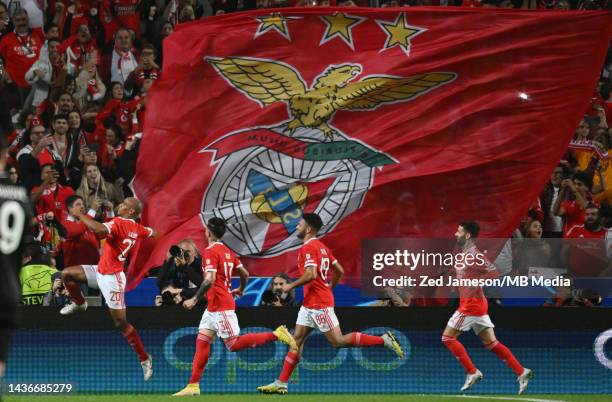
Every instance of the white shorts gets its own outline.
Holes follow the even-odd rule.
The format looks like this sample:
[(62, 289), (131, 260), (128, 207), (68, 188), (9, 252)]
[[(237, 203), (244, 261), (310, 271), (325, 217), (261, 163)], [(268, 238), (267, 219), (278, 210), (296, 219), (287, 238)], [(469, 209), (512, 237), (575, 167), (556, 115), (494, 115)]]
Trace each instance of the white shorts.
[(479, 334), (483, 330), (487, 328), (494, 328), (494, 325), (490, 319), (489, 315), (477, 316), (470, 316), (465, 314), (458, 311), (456, 311), (449, 320), (447, 325), (452, 328), (465, 332), (471, 329), (473, 330), (475, 334)]
[(82, 265), (87, 279), (87, 285), (90, 287), (99, 289), (104, 297), (107, 305), (110, 309), (126, 309), (124, 298), (126, 280), (125, 273), (121, 272), (107, 275), (99, 273), (96, 265)]
[(214, 331), (220, 338), (224, 339), (239, 336), (240, 330), (237, 317), (234, 310), (211, 312), (206, 309), (199, 324), (199, 330), (207, 330)]
[(330, 307), (322, 309), (310, 309), (302, 306), (299, 311), (296, 323), (298, 325), (304, 326), (312, 328), (316, 328), (323, 333), (327, 332), (340, 325), (333, 307)]

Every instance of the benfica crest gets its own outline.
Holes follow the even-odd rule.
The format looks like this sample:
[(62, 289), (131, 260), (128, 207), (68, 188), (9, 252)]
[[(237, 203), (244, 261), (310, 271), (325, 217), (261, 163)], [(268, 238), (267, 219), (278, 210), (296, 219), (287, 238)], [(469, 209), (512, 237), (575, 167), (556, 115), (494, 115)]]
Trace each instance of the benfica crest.
[[(332, 118), (338, 110), (367, 111), (375, 109), (384, 104), (405, 102), (452, 81), (456, 77), (454, 73), (434, 72), (411, 77), (401, 77), (386, 75), (368, 75), (356, 81), (363, 70), (362, 65), (351, 63), (327, 66), (311, 85), (307, 84), (295, 67), (274, 60), (239, 57), (218, 58), (209, 57), (205, 60), (234, 88), (263, 107), (276, 102), (286, 102), (290, 119), (272, 126), (247, 128), (226, 134), (201, 151), (215, 153), (211, 164), (217, 169), (204, 197), (201, 216), (206, 221), (215, 215), (228, 221), (229, 231), (224, 237), (224, 242), (241, 255), (274, 256), (300, 245), (294, 232), (304, 210), (313, 211), (320, 215), (325, 224), (320, 235), (328, 233), (345, 217), (360, 208), (367, 192), (372, 186), (376, 167), (380, 168), (398, 162), (392, 156), (373, 148), (333, 127)], [(315, 183), (326, 183), (324, 188), (316, 188)]]

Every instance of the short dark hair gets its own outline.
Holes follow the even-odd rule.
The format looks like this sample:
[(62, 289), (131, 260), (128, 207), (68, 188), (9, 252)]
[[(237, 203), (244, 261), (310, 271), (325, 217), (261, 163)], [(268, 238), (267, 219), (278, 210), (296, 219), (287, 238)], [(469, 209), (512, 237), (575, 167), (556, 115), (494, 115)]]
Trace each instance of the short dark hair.
[(55, 164), (53, 163), (46, 163), (42, 165), (41, 164), (40, 169), (41, 173), (44, 169), (44, 168), (48, 166), (49, 167), (52, 169), (55, 169)]
[(479, 234), (480, 230), (480, 228), (479, 224), (475, 221), (471, 220), (466, 220), (468, 221), (463, 221), (459, 223), (459, 227), (460, 226), (468, 233), (469, 233), (472, 238), (477, 238)]
[(212, 232), (215, 237), (219, 239), (222, 238), (225, 233), (226, 229), (226, 224), (224, 220), (220, 218), (216, 217), (212, 217), (214, 218), (209, 219), (207, 223), (206, 224), (207, 229), (211, 232)]
[(319, 215), (315, 213), (304, 213), (302, 217), (307, 224), (313, 229), (317, 232), (320, 230), (323, 225), (323, 223)]
[(53, 28), (58, 28), (59, 30), (59, 26), (53, 23), (50, 23), (44, 26), (44, 32), (47, 33)]
[(600, 209), (599, 206), (592, 202), (590, 202), (586, 205), (585, 210), (586, 211), (588, 209), (598, 209), (598, 210)]
[(52, 119), (52, 123), (54, 124), (57, 120), (63, 119), (67, 121), (69, 121), (68, 115), (61, 113), (54, 115)]
[(591, 189), (593, 185), (593, 181), (592, 176), (588, 173), (584, 171), (579, 171), (575, 173), (574, 174), (572, 178), (573, 180), (577, 180), (581, 182), (586, 186), (587, 186), (589, 190)]
[(75, 202), (80, 199), (81, 201), (84, 198), (78, 195), (74, 194), (67, 197), (67, 198), (65, 202), (67, 208), (72, 208)]

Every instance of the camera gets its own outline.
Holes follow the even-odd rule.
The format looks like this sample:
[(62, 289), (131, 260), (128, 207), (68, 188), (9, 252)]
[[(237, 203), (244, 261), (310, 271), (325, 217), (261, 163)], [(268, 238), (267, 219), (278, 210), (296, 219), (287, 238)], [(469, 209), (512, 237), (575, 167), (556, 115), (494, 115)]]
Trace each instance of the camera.
[(280, 302), (280, 295), (276, 292), (274, 292), (270, 290), (267, 290), (263, 292), (262, 297), (262, 303), (265, 305), (272, 305), (277, 302)]
[(162, 306), (171, 306), (175, 305), (174, 299), (174, 295), (169, 291), (166, 291), (162, 293)]
[(170, 247), (169, 252), (171, 256), (177, 258), (182, 259), (186, 261), (189, 260), (190, 255), (189, 251), (188, 251), (181, 249), (178, 245), (174, 245)]

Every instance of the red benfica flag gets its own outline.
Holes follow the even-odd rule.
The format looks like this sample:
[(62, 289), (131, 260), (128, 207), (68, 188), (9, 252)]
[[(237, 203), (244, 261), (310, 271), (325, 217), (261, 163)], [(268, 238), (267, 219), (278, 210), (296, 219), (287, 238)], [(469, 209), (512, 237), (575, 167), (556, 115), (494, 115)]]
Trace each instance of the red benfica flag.
[(609, 12), (520, 11), (443, 8), (392, 9), (336, 8), (292, 8), (225, 15), (182, 25), (164, 43), (164, 72), (151, 91), (134, 187), (145, 207), (142, 221), (164, 234), (154, 243), (142, 243), (128, 275), (132, 288), (150, 267), (161, 264), (169, 247), (188, 236), (205, 248), (203, 222), (217, 215), (230, 225), (223, 241), (239, 254), (252, 275), (269, 275), (284, 271), (296, 276), (296, 251), (301, 245), (294, 232), (303, 212), (318, 212), (325, 225), (320, 235), (346, 269), (348, 279), (359, 279), (361, 240), (367, 238), (409, 236), (452, 236), (459, 220), (474, 219), (481, 223), (483, 236), (508, 236), (529, 208), (564, 151), (593, 93), (611, 36), (612, 16)]

